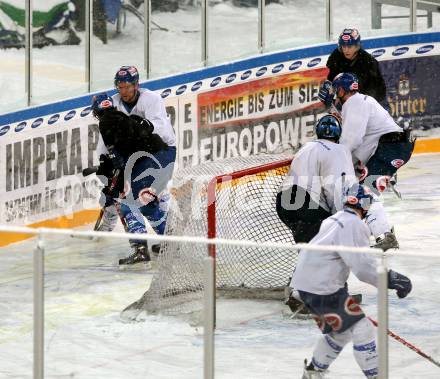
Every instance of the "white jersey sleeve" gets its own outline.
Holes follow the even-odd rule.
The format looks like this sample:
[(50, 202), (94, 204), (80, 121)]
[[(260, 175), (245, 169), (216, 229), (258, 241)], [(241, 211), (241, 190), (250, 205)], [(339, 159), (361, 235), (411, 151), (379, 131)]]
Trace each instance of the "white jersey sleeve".
[(339, 142), (347, 147), (352, 154), (354, 164), (358, 161), (365, 165), (374, 153), (378, 145), (379, 140), (382, 135), (392, 132), (402, 132), (402, 130), (394, 121), (388, 112), (373, 98), (364, 94), (356, 93), (349, 98), (343, 105), (342, 110), (342, 134)]
[[(376, 262), (373, 256), (363, 253), (354, 252), (344, 253), (336, 251), (311, 251), (301, 250), (299, 256), (297, 264), (292, 276), (291, 287), (303, 291), (322, 295), (326, 295), (334, 293), (344, 286), (351, 271), (364, 282), (377, 286)], [(369, 246), (369, 230), (365, 223), (352, 210), (348, 209), (338, 212), (325, 220), (322, 224), (319, 233), (311, 240), (309, 244), (318, 245), (343, 246), (364, 247)]]
[(136, 105), (130, 110), (124, 105), (119, 94), (112, 95), (115, 107), (122, 112), (128, 115), (136, 115), (151, 121), (154, 127), (154, 133), (158, 134), (168, 146), (175, 146), (176, 142), (175, 133), (166, 113), (165, 105), (160, 95), (146, 89), (139, 89), (140, 94)]
[(360, 94), (355, 94), (348, 99), (344, 104), (342, 108), (342, 118), (343, 122), (342, 127), (342, 132), (340, 140), (340, 143), (348, 148), (351, 153), (362, 144), (366, 131), (368, 119), (368, 111), (367, 102), (363, 99), (360, 98)]

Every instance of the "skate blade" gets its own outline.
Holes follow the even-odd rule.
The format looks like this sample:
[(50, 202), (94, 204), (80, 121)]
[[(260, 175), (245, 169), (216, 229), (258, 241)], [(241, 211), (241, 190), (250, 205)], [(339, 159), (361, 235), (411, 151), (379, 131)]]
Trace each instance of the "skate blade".
[(69, 236), (74, 239), (86, 240), (93, 241), (99, 241), (100, 238), (99, 237), (87, 236), (76, 235), (70, 234)]
[(119, 264), (119, 270), (122, 271), (147, 271), (152, 270), (152, 262), (150, 261), (148, 262), (141, 262), (133, 264)]
[(402, 195), (401, 195), (400, 191), (399, 191), (395, 188), (396, 187), (391, 185), (391, 189), (396, 196), (401, 200), (402, 199)]

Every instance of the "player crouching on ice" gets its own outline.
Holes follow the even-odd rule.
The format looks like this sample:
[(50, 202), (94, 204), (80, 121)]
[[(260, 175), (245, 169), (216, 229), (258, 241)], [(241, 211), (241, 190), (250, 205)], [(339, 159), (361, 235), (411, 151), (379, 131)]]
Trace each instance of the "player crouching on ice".
[[(114, 206), (127, 232), (135, 234), (146, 233), (144, 216), (158, 234), (164, 234), (167, 210), (160, 206), (160, 195), (165, 190), (173, 172), (175, 157), (175, 150), (169, 148), (159, 135), (153, 133), (154, 127), (150, 121), (134, 115), (129, 116), (119, 111), (114, 107), (112, 98), (105, 93), (94, 97), (92, 107), (94, 116), (99, 120), (100, 140), (98, 144), (98, 152), (104, 152), (100, 157), (100, 164), (97, 174), (104, 181), (106, 186), (102, 191), (105, 196), (105, 202), (104, 207)], [(134, 251), (129, 257), (119, 260), (120, 265), (151, 261), (146, 241), (131, 239), (130, 244)]]
[[(372, 97), (359, 92), (359, 81), (356, 75), (346, 72), (336, 76), (332, 82), (333, 100), (335, 107), (341, 110), (342, 122), (342, 132), (339, 143), (347, 147), (351, 153), (353, 162), (359, 175), (359, 181), (369, 186), (371, 190), (378, 194), (384, 191), (390, 186), (399, 197), (401, 196), (395, 188), (397, 170), (410, 160), (414, 147), (415, 140), (411, 135), (410, 130), (404, 130), (396, 123), (388, 112)], [(378, 238), (379, 247), (384, 249), (398, 247), (398, 243), (392, 231)]]
[[(329, 114), (320, 118), (315, 126), (316, 140), (306, 143), (295, 155), (288, 173), (277, 195), (276, 204), (277, 213), (282, 222), (292, 231), (296, 243), (308, 243), (319, 231), (322, 221), (343, 208), (343, 191), (351, 185), (358, 183), (355, 173), (350, 152), (347, 147), (339, 143), (343, 129), (338, 118), (333, 115)], [(366, 221), (376, 241), (381, 239), (381, 235), (389, 235), (391, 230), (382, 204), (376, 196), (374, 201), (366, 217)], [(397, 241), (393, 244), (378, 243), (374, 246), (385, 250), (398, 247)]]
[[(375, 331), (372, 324), (366, 317), (358, 303), (349, 294), (346, 282), (351, 271), (359, 280), (377, 287), (378, 278), (376, 259), (371, 255), (357, 252), (349, 253), (345, 252), (309, 251), (302, 250), (299, 254), (298, 262), (293, 273), (290, 286), (295, 289), (317, 323), (323, 334), (315, 346), (311, 362), (305, 365), (302, 379), (316, 379), (323, 378), (326, 371), (348, 342), (352, 341), (355, 359), (366, 377), (371, 379), (378, 378), (378, 358), (376, 350)], [(363, 247), (369, 246), (370, 231), (363, 220), (373, 200), (372, 196), (366, 187), (356, 184), (348, 190), (344, 202), (345, 208), (323, 221), (319, 232), (309, 243), (316, 245), (325, 245)], [(412, 289), (411, 281), (405, 276), (391, 270), (388, 273), (388, 288), (397, 290), (397, 296), (404, 299)]]

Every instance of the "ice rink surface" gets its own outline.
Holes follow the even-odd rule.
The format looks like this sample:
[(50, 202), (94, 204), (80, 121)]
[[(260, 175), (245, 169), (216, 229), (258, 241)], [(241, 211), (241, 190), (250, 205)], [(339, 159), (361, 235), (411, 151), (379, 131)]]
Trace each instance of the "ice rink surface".
[[(120, 270), (116, 262), (129, 251), (127, 242), (119, 240), (98, 242), (58, 237), (46, 241), (45, 284), (45, 378), (141, 379), (203, 378), (203, 328), (173, 317), (143, 315), (143, 322), (125, 323), (118, 317), (121, 310), (142, 295), (150, 283), (154, 270), (147, 270), (142, 267)], [(304, 358), (309, 358), (319, 331), (311, 320), (291, 319), (288, 308), (280, 302), (237, 300), (227, 300), (219, 305), (215, 340), (216, 378), (283, 379), (301, 377)], [(32, 378), (32, 256), (35, 239), (0, 249), (0, 378)], [(410, 163), (399, 171), (398, 186), (402, 193), (403, 201), (390, 192), (384, 195), (385, 206), (395, 227), (402, 251), (415, 253), (426, 252), (438, 253), (440, 240), (440, 154), (414, 156)], [(389, 266), (412, 278), (414, 289), (408, 298), (400, 300), (390, 291), (389, 303), (390, 329), (436, 359), (440, 361), (440, 322), (438, 318), (440, 303), (440, 252), (438, 258), (402, 257), (397, 256), (390, 259)], [(436, 379), (440, 377), (440, 368), (390, 338), (390, 379)], [(351, 345), (347, 345), (341, 355), (331, 367), (329, 378), (347, 378), (354, 379), (363, 377), (353, 358)], [(376, 319), (376, 290), (351, 277), (350, 284), (352, 292), (363, 292), (363, 307), (367, 314)]]

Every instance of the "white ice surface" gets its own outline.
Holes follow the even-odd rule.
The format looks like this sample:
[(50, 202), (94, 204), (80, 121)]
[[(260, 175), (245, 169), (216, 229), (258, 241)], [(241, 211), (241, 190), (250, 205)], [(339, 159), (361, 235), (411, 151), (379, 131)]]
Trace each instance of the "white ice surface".
[[(118, 314), (125, 306), (138, 299), (147, 288), (154, 272), (142, 268), (118, 269), (117, 260), (129, 252), (125, 241), (94, 241), (56, 238), (46, 242), (45, 321), (45, 378), (76, 378), (135, 379), (203, 378), (203, 328), (188, 325), (186, 321), (170, 317), (145, 315), (144, 322), (123, 323)], [(277, 379), (300, 378), (303, 359), (310, 356), (319, 331), (311, 320), (290, 320), (288, 308), (279, 302), (230, 300), (221, 302), (218, 311), (218, 321), (215, 339), (216, 378), (228, 379), (245, 378), (260, 379), (272, 378)], [(0, 249), (0, 378), (32, 378), (32, 250), (36, 241), (30, 240)], [(399, 186), (404, 200), (399, 200), (391, 193), (385, 195), (385, 205), (396, 228), (402, 251), (438, 253), (440, 240), (440, 154), (414, 156), (410, 163), (399, 171)], [(390, 291), (390, 329), (440, 362), (440, 322), (438, 318), (440, 303), (440, 253), (438, 259), (394, 257), (390, 259), (390, 266), (411, 277), (415, 289), (406, 299), (400, 300)], [(440, 369), (401, 344), (390, 339), (390, 379), (436, 379), (440, 377)], [(331, 368), (329, 378), (363, 378), (352, 355), (351, 346), (347, 346)], [(363, 306), (368, 315), (376, 318), (376, 290), (354, 278), (349, 281), (352, 292), (360, 292), (364, 294)]]

